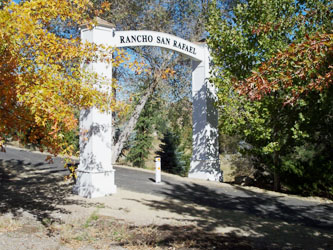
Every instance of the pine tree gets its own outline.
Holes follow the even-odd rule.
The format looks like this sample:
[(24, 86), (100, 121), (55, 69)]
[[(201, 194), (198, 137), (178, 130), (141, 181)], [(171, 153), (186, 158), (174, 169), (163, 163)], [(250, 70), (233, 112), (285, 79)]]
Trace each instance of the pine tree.
[(164, 121), (163, 126), (157, 127), (162, 134), (161, 145), (161, 150), (157, 153), (160, 155), (162, 164), (162, 170), (164, 171), (183, 176), (187, 176), (190, 166), (190, 161), (192, 153), (192, 122), (191, 118), (192, 108), (191, 102), (185, 97), (177, 102), (171, 104), (166, 110), (166, 121)]
[(127, 156), (127, 160), (131, 162), (133, 166), (143, 168), (145, 167), (145, 160), (147, 157), (150, 149), (152, 145), (153, 137), (154, 126), (156, 119), (154, 113), (156, 113), (156, 103), (151, 99), (149, 99), (141, 113), (135, 128), (134, 135), (134, 139), (130, 143), (130, 148), (129, 152)]

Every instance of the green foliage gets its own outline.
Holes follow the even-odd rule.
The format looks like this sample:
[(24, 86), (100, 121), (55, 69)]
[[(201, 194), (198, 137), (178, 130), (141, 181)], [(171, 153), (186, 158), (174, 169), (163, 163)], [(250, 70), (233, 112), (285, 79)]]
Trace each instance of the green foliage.
[(289, 149), (281, 158), (283, 174), (282, 175), (285, 182), (293, 191), (306, 194), (318, 194), (333, 197), (333, 190), (332, 186), (333, 176), (333, 157), (332, 153), (333, 145), (333, 136), (332, 132), (333, 116), (333, 87), (321, 94), (312, 93), (307, 99), (307, 104), (302, 109), (303, 122), (299, 124), (299, 134), (294, 134), (293, 139), (289, 145)]
[(145, 167), (145, 160), (148, 156), (149, 150), (151, 148), (153, 139), (154, 125), (156, 122), (156, 115), (158, 106), (155, 100), (151, 99), (146, 103), (143, 111), (141, 113), (135, 128), (135, 134), (134, 138), (130, 143), (130, 148), (129, 152), (127, 156), (127, 160), (131, 162), (133, 166), (143, 168)]
[(79, 127), (76, 127), (78, 128), (68, 131), (67, 131), (63, 133), (64, 137), (64, 141), (73, 146), (73, 152), (78, 153), (79, 151)]
[(192, 111), (192, 106), (190, 101), (186, 98), (185, 98), (171, 104), (167, 111), (167, 116), (168, 126), (160, 126), (159, 129), (162, 134), (163, 138), (162, 137), (161, 151), (157, 153), (160, 155), (162, 164), (162, 170), (164, 171), (183, 176), (187, 176), (188, 172), (190, 168), (190, 161), (192, 153), (192, 121), (191, 117)]
[(188, 166), (189, 164), (189, 159), (183, 154), (185, 153), (181, 151), (180, 142), (180, 137), (178, 134), (167, 131), (167, 132), (163, 134), (162, 142), (161, 147), (161, 151), (159, 152), (158, 153), (161, 158), (162, 166), (162, 170), (170, 173), (177, 174), (182, 176), (186, 176), (189, 170)]
[(182, 146), (182, 150), (192, 150), (192, 104), (190, 100), (186, 97), (176, 102), (171, 104), (168, 110), (168, 119), (170, 123), (171, 132), (172, 131), (180, 136), (180, 142), (179, 142)]
[(84, 228), (89, 228), (87, 227), (93, 226), (94, 222), (95, 222), (99, 219), (98, 210), (97, 210), (93, 212), (86, 221), (84, 225), (83, 224)]
[(134, 137), (130, 142), (130, 147), (129, 152), (126, 157), (128, 161), (132, 162), (133, 166), (145, 168), (145, 161), (151, 148), (153, 139), (153, 134), (157, 132), (158, 135), (161, 136), (161, 150), (157, 153), (161, 158), (162, 166), (162, 170), (171, 173), (186, 176), (189, 171), (192, 145), (192, 124), (191, 117), (192, 109), (191, 102), (186, 98), (167, 106), (163, 107), (162, 103), (164, 103), (160, 96), (155, 94), (153, 98), (149, 99), (141, 114), (135, 129)]
[[(274, 0), (270, 1), (256, 0), (253, 1), (240, 1), (230, 12), (222, 12), (214, 2), (209, 12), (207, 28), (210, 35), (208, 42), (211, 48), (215, 67), (215, 76), (212, 80), (217, 86), (219, 90), (218, 96), (220, 107), (220, 128), (222, 133), (231, 136), (235, 135), (250, 145), (245, 151), (267, 166), (277, 175), (281, 175), (281, 180), (293, 190), (303, 193), (332, 194), (331, 182), (332, 157), (324, 152), (332, 152), (331, 134), (332, 122), (331, 116), (332, 104), (329, 100), (332, 95), (332, 88), (326, 80), (317, 85), (326, 84), (325, 88), (321, 87), (311, 91), (311, 79), (322, 79), (320, 75), (331, 77), (332, 67), (331, 44), (319, 39), (330, 37), (320, 35), (332, 32), (332, 2), (323, 0), (298, 1), (292, 0)], [(297, 94), (298, 102), (290, 102), (294, 89), (305, 89)], [(306, 76), (302, 77), (301, 69), (309, 69), (312, 67), (318, 69), (310, 73), (306, 70)], [(305, 60), (308, 56), (313, 56), (316, 52), (321, 53), (317, 60)], [(316, 38), (321, 44), (315, 49), (311, 47)], [(265, 70), (270, 67), (272, 73), (264, 75)], [(271, 60), (272, 64), (264, 67)]]

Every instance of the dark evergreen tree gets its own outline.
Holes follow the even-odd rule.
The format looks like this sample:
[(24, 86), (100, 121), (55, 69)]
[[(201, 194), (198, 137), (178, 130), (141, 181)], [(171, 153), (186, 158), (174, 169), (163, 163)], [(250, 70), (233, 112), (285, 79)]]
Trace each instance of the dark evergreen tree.
[(161, 151), (158, 152), (161, 158), (162, 166), (162, 170), (170, 173), (177, 174), (182, 176), (186, 175), (186, 162), (182, 160), (183, 152), (181, 152), (179, 146), (180, 146), (180, 142), (179, 135), (170, 131), (166, 131), (168, 132), (164, 133), (163, 137), (161, 141), (162, 143), (160, 147), (161, 147)]
[(161, 150), (157, 153), (160, 155), (162, 164), (162, 170), (171, 173), (183, 176), (187, 176), (190, 166), (190, 160), (192, 153), (192, 118), (191, 120), (192, 107), (191, 103), (187, 98), (183, 98), (177, 102), (173, 103), (167, 108), (166, 112), (167, 112), (166, 116), (167, 122), (163, 123), (168, 125), (166, 125), (159, 127), (162, 133), (161, 146), (160, 145)]
[(143, 168), (145, 167), (145, 160), (148, 155), (150, 147), (151, 149), (153, 139), (154, 125), (156, 120), (155, 115), (157, 107), (156, 102), (154, 104), (154, 100), (149, 99), (141, 113), (135, 128), (135, 132), (133, 134), (134, 139), (129, 143), (130, 147), (129, 152), (127, 156), (127, 160), (131, 162), (133, 166)]

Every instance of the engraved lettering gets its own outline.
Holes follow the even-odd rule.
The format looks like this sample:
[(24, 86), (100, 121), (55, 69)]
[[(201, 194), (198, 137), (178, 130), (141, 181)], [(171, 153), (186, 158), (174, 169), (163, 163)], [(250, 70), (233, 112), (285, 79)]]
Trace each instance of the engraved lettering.
[(143, 42), (147, 42), (147, 35), (143, 35), (142, 43)]
[(178, 41), (174, 40), (173, 45), (173, 47), (177, 47), (177, 42)]

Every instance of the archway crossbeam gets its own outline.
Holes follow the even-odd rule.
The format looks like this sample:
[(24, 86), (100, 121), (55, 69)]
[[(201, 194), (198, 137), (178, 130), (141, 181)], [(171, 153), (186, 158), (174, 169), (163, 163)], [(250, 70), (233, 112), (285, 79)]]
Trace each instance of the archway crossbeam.
[(168, 34), (160, 32), (150, 31), (142, 30), (144, 31), (115, 31), (114, 36), (114, 47), (126, 47), (149, 46), (159, 47), (163, 48), (178, 52), (187, 56), (195, 61), (202, 61), (204, 57), (204, 49), (198, 45), (178, 37)]

